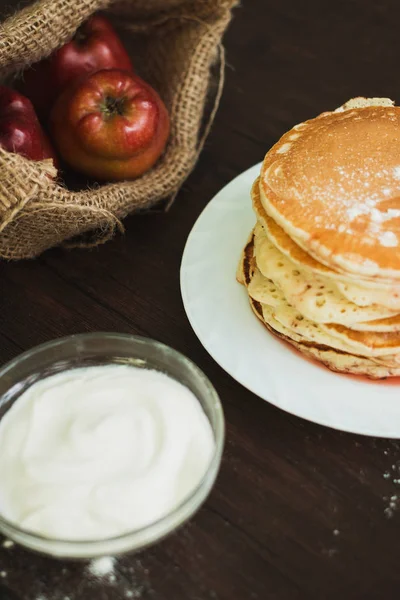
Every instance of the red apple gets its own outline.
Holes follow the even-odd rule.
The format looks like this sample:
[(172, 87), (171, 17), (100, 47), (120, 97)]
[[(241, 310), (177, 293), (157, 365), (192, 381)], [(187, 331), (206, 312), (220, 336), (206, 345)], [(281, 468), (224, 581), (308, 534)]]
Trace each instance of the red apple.
[(47, 118), (54, 103), (59, 94), (70, 84), (88, 74), (103, 69), (117, 68), (123, 70), (133, 71), (132, 63), (121, 41), (108, 19), (100, 15), (94, 15), (78, 29), (72, 40), (57, 50), (47, 58), (33, 65), (24, 71), (23, 78), (18, 85), (19, 90), (30, 99), (41, 118)]
[(138, 177), (151, 168), (164, 150), (169, 134), (169, 117), (164, 104), (154, 89), (140, 78), (128, 72), (113, 69), (100, 71), (89, 76), (72, 87), (67, 88), (57, 101), (51, 113), (50, 126), (54, 142), (65, 162), (78, 171), (101, 180), (118, 180)]
[(52, 158), (55, 166), (57, 167), (57, 160), (55, 152), (50, 143), (39, 122), (30, 100), (12, 89), (5, 86), (0, 86), (0, 147), (10, 152), (20, 154), (32, 160), (40, 161), (48, 158)]

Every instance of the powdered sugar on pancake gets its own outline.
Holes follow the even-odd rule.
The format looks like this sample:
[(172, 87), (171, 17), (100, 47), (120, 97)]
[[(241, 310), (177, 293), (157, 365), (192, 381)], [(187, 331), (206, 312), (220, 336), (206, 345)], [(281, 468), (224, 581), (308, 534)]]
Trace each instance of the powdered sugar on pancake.
[(377, 100), (377, 106), (372, 106), (369, 99), (356, 99), (352, 104), (346, 105), (340, 111), (322, 114), (285, 134), (267, 154), (264, 161), (260, 183), (262, 200), (266, 210), (289, 235), (308, 252), (329, 266), (357, 275), (371, 277), (400, 278), (400, 253), (394, 253), (392, 249), (398, 246), (400, 233), (400, 111), (390, 100)]

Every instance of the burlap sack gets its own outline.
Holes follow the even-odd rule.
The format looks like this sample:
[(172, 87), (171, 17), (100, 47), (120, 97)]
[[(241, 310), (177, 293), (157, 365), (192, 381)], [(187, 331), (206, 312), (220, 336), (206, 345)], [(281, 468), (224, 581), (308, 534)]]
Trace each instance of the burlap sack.
[(193, 167), (199, 152), (199, 134), (209, 83), (211, 65), (216, 61), (222, 35), (230, 19), (230, 9), (236, 0), (40, 0), (10, 18), (0, 25), (0, 77), (3, 79), (20, 71), (28, 65), (48, 55), (72, 36), (80, 24), (96, 11), (105, 10), (121, 30), (128, 31), (133, 44), (134, 62), (140, 66), (140, 73), (159, 91), (169, 110), (171, 119), (171, 136), (165, 153), (153, 169), (137, 180), (104, 185), (78, 192), (71, 191), (47, 175), (54, 173), (51, 161), (33, 162), (0, 149), (0, 257), (7, 259), (34, 258), (46, 249), (92, 230), (91, 244), (101, 243), (112, 236), (116, 228), (122, 228), (121, 219), (136, 210), (147, 208), (164, 198), (173, 196)]

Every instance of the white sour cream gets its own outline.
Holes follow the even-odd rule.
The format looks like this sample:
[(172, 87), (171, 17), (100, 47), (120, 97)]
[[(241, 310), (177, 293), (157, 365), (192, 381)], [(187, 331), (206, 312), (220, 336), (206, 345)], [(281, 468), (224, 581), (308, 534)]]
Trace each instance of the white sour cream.
[(109, 365), (68, 370), (38, 381), (25, 391), (0, 422), (0, 514), (20, 527), (48, 537), (67, 540), (94, 540), (120, 535), (152, 523), (177, 507), (202, 479), (210, 463), (214, 449), (214, 438), (210, 424), (199, 402), (190, 390), (173, 379), (159, 372), (125, 365)]

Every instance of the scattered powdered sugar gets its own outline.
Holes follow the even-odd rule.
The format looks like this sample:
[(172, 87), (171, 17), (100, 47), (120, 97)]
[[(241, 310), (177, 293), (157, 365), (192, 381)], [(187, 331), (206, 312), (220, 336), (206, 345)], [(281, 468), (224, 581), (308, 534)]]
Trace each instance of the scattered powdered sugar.
[(381, 233), (380, 232), (379, 238), (380, 244), (385, 247), (394, 247), (398, 245), (398, 239), (396, 235), (392, 232), (390, 231), (386, 231)]
[(384, 501), (389, 503), (388, 504), (384, 510), (384, 513), (387, 518), (392, 518), (394, 514), (394, 513), (398, 508), (398, 500), (399, 498), (397, 494), (395, 494), (389, 497), (384, 497)]
[(369, 226), (369, 233), (375, 234), (379, 234), (381, 232), (381, 228), (380, 224), (375, 222), (371, 222)]
[(115, 557), (105, 556), (100, 558), (92, 560), (89, 566), (89, 570), (92, 575), (96, 577), (100, 578), (108, 576), (113, 576), (115, 581), (114, 567), (115, 565)]
[(339, 553), (339, 540), (340, 530), (336, 528), (332, 530), (332, 534), (336, 539), (332, 540), (332, 538), (329, 543), (329, 547), (322, 547), (321, 552), (331, 558), (332, 558)]
[[(26, 585), (28, 576), (30, 589), (29, 598), (33, 600), (80, 600), (87, 595), (93, 596), (93, 590), (98, 589), (98, 597), (117, 597), (122, 599), (143, 600), (153, 594), (150, 578), (150, 570), (140, 559), (123, 559), (119, 560), (115, 557), (109, 556), (104, 556), (93, 560), (70, 567), (65, 563), (54, 569), (54, 577), (51, 573), (44, 589), (39, 564), (37, 571), (33, 565), (28, 574), (25, 573), (22, 565), (16, 564), (6, 569), (9, 565), (3, 564), (4, 570), (0, 570), (0, 580), (7, 581), (22, 577)], [(2, 539), (0, 545), (3, 549), (3, 556), (7, 557), (4, 549), (15, 545), (11, 540)], [(71, 588), (71, 574), (80, 581), (79, 590)], [(3, 599), (0, 591), (0, 600)]]
[[(351, 222), (364, 215), (369, 218), (369, 223), (368, 232), (371, 234), (377, 234), (377, 237), (380, 243), (383, 247), (394, 247), (398, 246), (398, 239), (395, 233), (391, 231), (382, 231), (381, 226), (387, 221), (400, 217), (400, 210), (396, 209), (389, 209), (386, 211), (381, 211), (375, 207), (377, 201), (370, 199), (364, 203), (365, 204), (352, 206), (346, 210), (346, 214), (350, 221)], [(338, 229), (340, 232), (345, 230), (344, 225), (340, 225)]]
[[(383, 473), (383, 477), (389, 484), (393, 484), (391, 492), (382, 497), (385, 504), (384, 515), (389, 519), (393, 517), (400, 507), (400, 461), (397, 461), (393, 462), (387, 470)], [(398, 448), (397, 443), (392, 450), (392, 448), (388, 447), (384, 451), (384, 455), (390, 457), (391, 455), (393, 461), (393, 449), (397, 456)]]
[(141, 590), (137, 590), (135, 591), (131, 590), (127, 590), (125, 594), (125, 597), (128, 598), (137, 599), (141, 598), (142, 593)]
[[(332, 160), (333, 164), (329, 164), (329, 175), (321, 183), (320, 170), (322, 157), (311, 152), (307, 156), (307, 178), (298, 163), (302, 154), (291, 157), (290, 143), (283, 142), (276, 151), (276, 160), (265, 170), (266, 182), (279, 196), (278, 190), (274, 188), (277, 178), (276, 169), (283, 166), (287, 177), (298, 175), (306, 187), (307, 197), (311, 199), (315, 197), (326, 204), (327, 209), (323, 221), (325, 230), (335, 230), (348, 235), (363, 235), (367, 244), (377, 243), (386, 248), (399, 246), (397, 224), (388, 227), (383, 224), (400, 216), (400, 209), (386, 209), (389, 198), (395, 198), (400, 195), (400, 164), (389, 164), (380, 150), (380, 140), (376, 138), (377, 150), (360, 163), (346, 149), (344, 154), (332, 152)], [(280, 197), (281, 206), (289, 197), (291, 203), (298, 190), (298, 184)], [(350, 118), (357, 120), (358, 111), (346, 111), (340, 119)], [(300, 200), (306, 209), (304, 194), (301, 194)], [(320, 222), (314, 217), (312, 222)], [(356, 222), (356, 227), (351, 225)]]
[(115, 557), (105, 556), (91, 561), (88, 566), (88, 570), (90, 575), (98, 579), (104, 584), (116, 586), (119, 588), (126, 598), (130, 598), (138, 600), (142, 597), (147, 582), (139, 583), (137, 575), (140, 573), (147, 581), (148, 570), (142, 568), (140, 561), (136, 561), (136, 565), (138, 572), (136, 574), (136, 568), (131, 567), (129, 570), (133, 575), (128, 576), (131, 581), (130, 586), (126, 581), (126, 577), (120, 577), (121, 565), (118, 571), (116, 570), (117, 562)]
[(326, 555), (330, 558), (332, 558), (339, 553), (337, 548), (323, 548), (322, 551), (322, 553)]
[(371, 208), (370, 213), (371, 220), (376, 223), (381, 223), (400, 217), (400, 209), (389, 209), (386, 211), (381, 211), (375, 208)]
[(355, 205), (357, 206), (352, 206), (347, 209), (346, 213), (351, 222), (357, 218), (357, 217), (367, 213), (370, 211), (369, 210), (367, 206), (359, 205)]
[[(358, 103), (353, 109), (346, 106), (335, 111), (339, 113), (334, 120), (343, 126), (337, 130), (337, 144), (321, 145), (321, 152), (313, 152), (313, 121), (295, 126), (271, 154), (271, 161), (265, 164), (264, 181), (279, 198), (279, 211), (285, 216), (285, 205), (290, 203), (289, 222), (294, 199), (298, 198), (305, 210), (313, 211), (315, 197), (326, 207), (321, 223), (327, 231), (332, 230), (347, 235), (359, 235), (371, 246), (377, 243), (389, 249), (400, 245), (400, 233), (397, 223), (386, 223), (400, 215), (400, 209), (387, 209), (388, 200), (392, 199), (395, 205), (400, 193), (400, 161), (391, 162), (398, 153), (396, 145), (391, 156), (382, 145), (380, 129), (374, 130), (367, 139), (364, 134), (361, 114)], [(393, 120), (398, 124), (398, 115), (387, 110), (382, 121), (377, 110), (376, 116), (384, 131), (393, 132)], [(319, 135), (331, 135), (332, 112), (318, 117)], [(313, 215), (305, 229), (307, 233), (312, 233), (311, 223), (319, 227), (321, 215)], [(357, 136), (348, 140), (348, 127), (354, 127)], [(309, 133), (303, 134), (296, 131), (305, 127), (309, 129)], [(283, 177), (278, 177), (279, 168), (283, 169)], [(370, 106), (370, 100), (365, 100), (366, 106)], [(390, 102), (381, 106), (391, 106)], [(288, 190), (288, 181), (292, 184)]]
[(385, 217), (384, 213), (374, 207), (370, 209), (369, 213), (371, 221), (376, 224), (380, 224), (386, 220)]

